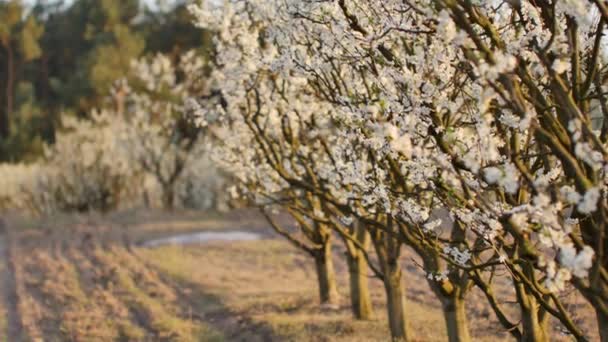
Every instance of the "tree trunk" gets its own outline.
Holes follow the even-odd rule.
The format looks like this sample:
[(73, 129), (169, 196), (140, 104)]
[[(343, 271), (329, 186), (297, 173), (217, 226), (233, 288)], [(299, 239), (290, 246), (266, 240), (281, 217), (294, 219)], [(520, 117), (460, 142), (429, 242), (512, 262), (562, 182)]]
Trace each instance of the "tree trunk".
[(471, 341), (468, 326), (468, 321), (466, 316), (465, 301), (457, 296), (451, 298), (447, 297), (442, 300), (444, 317), (445, 318), (449, 341), (450, 342), (466, 342)]
[(373, 309), (368, 284), (368, 278), (367, 274), (368, 270), (368, 265), (366, 259), (361, 251), (357, 251), (354, 253), (347, 253), (350, 281), (350, 289), (351, 305), (353, 314), (356, 319), (365, 320), (373, 319)]
[(600, 310), (596, 310), (596, 314), (598, 327), (599, 331), (600, 339), (601, 342), (608, 342), (608, 315), (604, 314)]
[(521, 311), (522, 333), (522, 342), (541, 342), (548, 341), (546, 330), (546, 319), (541, 319), (539, 311), (539, 305), (535, 297), (527, 292), (523, 284), (516, 284), (516, 291)]
[[(408, 341), (408, 327), (405, 315), (405, 304), (406, 300), (404, 287), (402, 283), (402, 273), (399, 262), (399, 258), (401, 249), (401, 242), (386, 234), (377, 230), (370, 232), (372, 240), (380, 265), (383, 275), (383, 280), (387, 301), (387, 310), (391, 335), (393, 341)], [(392, 221), (388, 219), (388, 229), (392, 229)]]
[[(604, 299), (608, 297), (608, 285), (600, 277), (600, 279), (595, 278), (595, 276), (590, 276), (596, 279), (590, 279), (590, 285), (588, 288), (584, 287), (580, 290), (589, 302), (595, 309), (599, 337), (601, 342), (608, 342), (608, 301)], [(596, 276), (601, 277), (601, 273)]]
[(384, 274), (384, 283), (387, 299), (387, 306), (390, 332), (393, 341), (408, 341), (408, 336), (407, 325), (405, 317), (405, 297), (404, 288), (401, 280), (402, 274), (401, 270), (397, 264), (389, 264)]
[(348, 239), (345, 239), (346, 249), (346, 253), (349, 271), (351, 306), (352, 311), (355, 318), (361, 320), (369, 320), (373, 318), (373, 307), (369, 291), (368, 278), (369, 265), (365, 255), (371, 242), (370, 235), (365, 226), (358, 221), (351, 228), (351, 236), (358, 242), (359, 246)]
[(7, 53), (7, 70), (6, 89), (5, 97), (6, 105), (4, 113), (0, 113), (0, 138), (8, 138), (10, 131), (10, 121), (9, 117), (12, 113), (13, 109), (14, 91), (14, 52), (11, 43), (9, 42), (6, 47)]
[(174, 198), (175, 196), (173, 186), (169, 186), (167, 187), (163, 187), (162, 200), (163, 209), (172, 210), (174, 207)]
[[(546, 333), (546, 328), (545, 323), (539, 319), (539, 312), (537, 304), (535, 302), (534, 307), (522, 311), (522, 322), (523, 332), (522, 341), (528, 342), (537, 342), (548, 341)], [(536, 302), (535, 300), (532, 301)]]
[(339, 302), (339, 298), (331, 250), (331, 240), (329, 239), (323, 242), (322, 247), (315, 252), (314, 256), (319, 290), (320, 300), (322, 304), (335, 304)]

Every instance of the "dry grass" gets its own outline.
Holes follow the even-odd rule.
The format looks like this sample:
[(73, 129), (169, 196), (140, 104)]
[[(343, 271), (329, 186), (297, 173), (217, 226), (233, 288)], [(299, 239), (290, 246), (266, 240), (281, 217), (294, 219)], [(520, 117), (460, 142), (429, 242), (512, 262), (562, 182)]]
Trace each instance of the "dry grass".
[(112, 240), (121, 234), (105, 226), (84, 225), (80, 223), (65, 228), (47, 229), (29, 225), (19, 221), (21, 230), (12, 234), (10, 259), (15, 265), (15, 273), (19, 320), (22, 327), (19, 338), (15, 334), (2, 340), (35, 341), (135, 341), (218, 341), (222, 336), (201, 321), (192, 317), (191, 313), (184, 311), (176, 293), (177, 289), (164, 282), (154, 270), (148, 268), (122, 244)]
[[(253, 319), (256, 323), (269, 326), (280, 340), (299, 341), (388, 341), (382, 286), (378, 280), (372, 280), (372, 294), (376, 311), (376, 319), (368, 322), (354, 321), (348, 307), (346, 276), (345, 272), (339, 272), (339, 281), (344, 294), (343, 303), (338, 310), (323, 310), (317, 303), (316, 283), (313, 265), (307, 257), (282, 240), (268, 240), (259, 242), (220, 243), (207, 245), (203, 248), (193, 247), (166, 247), (138, 250), (138, 254), (183, 284), (221, 299), (222, 303), (232, 311)], [(445, 341), (446, 337), (443, 319), (437, 307), (426, 302), (432, 298), (413, 298), (408, 303), (408, 310), (413, 336), (420, 341)], [(495, 334), (475, 330), (476, 341), (497, 341)]]
[[(7, 335), (7, 315), (0, 315), (0, 341), (34, 341), (42, 339), (50, 341), (354, 341), (389, 341), (382, 283), (370, 277), (371, 292), (376, 315), (372, 321), (354, 321), (348, 303), (347, 270), (339, 247), (335, 251), (339, 285), (343, 296), (342, 305), (337, 308), (323, 308), (318, 305), (315, 274), (312, 260), (284, 241), (273, 237), (258, 216), (246, 211), (223, 215), (216, 213), (180, 212), (171, 213), (128, 211), (107, 216), (95, 215), (65, 216), (45, 220), (11, 218), (9, 260), (13, 269), (14, 282), (12, 290), (18, 295), (13, 314), (20, 328)], [(423, 272), (411, 260), (415, 256), (406, 250), (404, 280), (409, 298), (407, 311), (411, 331), (416, 341), (443, 341), (447, 339), (439, 304), (428, 288)], [(220, 229), (257, 231), (267, 238), (261, 241), (217, 243), (186, 247), (169, 246), (151, 249), (133, 247), (138, 242), (179, 233)], [(509, 336), (497, 323), (481, 294), (474, 291), (470, 296), (468, 311), (474, 341), (509, 341)], [(574, 300), (569, 304), (586, 331), (595, 331), (588, 304)], [(6, 263), (0, 263), (0, 275), (6, 274)], [(568, 340), (556, 333), (553, 340)]]

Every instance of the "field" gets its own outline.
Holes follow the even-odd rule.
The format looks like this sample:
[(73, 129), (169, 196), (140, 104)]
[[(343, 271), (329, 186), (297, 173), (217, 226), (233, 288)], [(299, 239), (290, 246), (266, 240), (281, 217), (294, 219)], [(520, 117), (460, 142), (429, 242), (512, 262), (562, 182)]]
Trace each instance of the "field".
[[(246, 210), (229, 214), (129, 212), (107, 216), (64, 216), (41, 220), (27, 220), (7, 216), (0, 237), (0, 287), (2, 294), (0, 305), (0, 341), (388, 341), (382, 284), (376, 279), (370, 279), (377, 318), (371, 321), (353, 321), (349, 310), (347, 271), (338, 245), (335, 251), (342, 301), (339, 307), (323, 307), (318, 305), (313, 263), (305, 255), (272, 233), (261, 218)], [(424, 278), (424, 273), (408, 253), (404, 259), (411, 331), (417, 341), (445, 341), (446, 333), (438, 302), (431, 294)], [(142, 242), (179, 233), (209, 231), (236, 231), (257, 232), (263, 239), (255, 241), (214, 242), (184, 246), (143, 247)], [(499, 327), (479, 293), (473, 292), (468, 314), (475, 342), (510, 340), (507, 333)], [(573, 299), (570, 304), (587, 331), (594, 331), (587, 305)], [(555, 330), (555, 340), (568, 340)]]

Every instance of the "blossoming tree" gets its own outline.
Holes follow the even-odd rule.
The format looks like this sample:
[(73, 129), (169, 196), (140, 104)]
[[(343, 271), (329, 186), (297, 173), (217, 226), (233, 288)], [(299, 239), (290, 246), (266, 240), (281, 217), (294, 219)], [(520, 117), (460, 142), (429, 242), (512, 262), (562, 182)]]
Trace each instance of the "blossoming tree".
[[(168, 56), (159, 54), (153, 57), (133, 61), (131, 75), (125, 80), (118, 82), (114, 88), (112, 94), (116, 115), (126, 120), (124, 136), (127, 140), (128, 150), (134, 162), (147, 173), (153, 175), (160, 186), (163, 207), (170, 209), (174, 207), (178, 196), (183, 197), (188, 190), (185, 186), (189, 177), (207, 186), (195, 186), (201, 184), (188, 184), (209, 197), (215, 190), (214, 183), (220, 183), (220, 178), (213, 180), (213, 170), (209, 169), (208, 153), (202, 132), (194, 127), (185, 115), (188, 103), (186, 99), (199, 96), (205, 87), (205, 81), (201, 70), (204, 66), (203, 60), (193, 50), (180, 56), (175, 64)], [(207, 172), (195, 174), (188, 173), (192, 168), (206, 168)]]
[[(377, 257), (394, 270), (382, 269), (387, 290), (391, 332), (395, 339), (407, 339), (402, 294), (391, 296), (400, 280), (398, 258), (401, 244), (412, 246), (423, 259), (431, 287), (442, 302), (451, 341), (469, 340), (464, 307), (465, 294), (473, 283), (482, 290), (501, 322), (516, 337), (530, 341), (548, 340), (547, 316), (554, 315), (577, 340), (586, 339), (557, 294), (570, 282), (596, 309), (601, 339), (608, 342), (606, 264), (605, 186), (607, 123), (602, 119), (608, 112), (603, 86), (605, 77), (603, 32), (608, 15), (608, 5), (602, 1), (479, 1), (457, 0), (427, 1), (247, 1), (216, 2), (191, 7), (199, 25), (217, 30), (218, 67), (213, 75), (225, 106), (198, 112), (200, 118), (229, 116), (231, 122), (240, 122), (245, 140), (233, 142), (233, 158), (251, 154), (252, 147), (265, 158), (261, 167), (273, 170), (278, 183), (317, 197), (324, 204), (322, 213), (310, 214), (318, 219), (343, 216), (365, 224), (374, 241)], [(497, 267), (507, 269), (522, 313), (519, 326), (501, 309), (489, 280)], [(245, 174), (257, 172), (255, 167), (238, 171)]]

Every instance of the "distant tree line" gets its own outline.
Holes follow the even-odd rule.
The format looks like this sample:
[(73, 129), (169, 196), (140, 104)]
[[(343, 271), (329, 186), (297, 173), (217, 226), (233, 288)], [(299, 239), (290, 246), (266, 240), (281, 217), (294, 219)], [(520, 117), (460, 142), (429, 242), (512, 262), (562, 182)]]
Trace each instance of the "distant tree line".
[(56, 132), (61, 129), (61, 114), (86, 119), (93, 108), (102, 107), (109, 97), (108, 93), (113, 83), (127, 74), (132, 60), (147, 55), (162, 53), (174, 59), (188, 50), (197, 49), (199, 54), (206, 58), (210, 39), (207, 33), (193, 27), (184, 1), (178, 0), (169, 7), (156, 6), (153, 10), (141, 0), (76, 0), (67, 4), (63, 1), (39, 1), (31, 7), (19, 0), (0, 1), (0, 161), (23, 161), (34, 160), (42, 154), (44, 144), (53, 144)]

